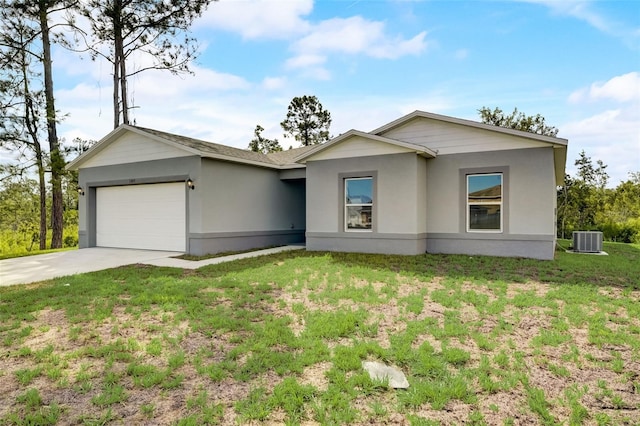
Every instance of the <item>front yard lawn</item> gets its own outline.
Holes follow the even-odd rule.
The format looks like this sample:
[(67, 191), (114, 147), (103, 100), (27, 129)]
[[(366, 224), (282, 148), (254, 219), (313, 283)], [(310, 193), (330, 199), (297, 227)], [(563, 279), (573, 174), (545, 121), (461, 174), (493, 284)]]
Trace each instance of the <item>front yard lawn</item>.
[[(57, 279), (39, 284), (0, 289), (0, 424), (16, 425), (75, 424), (349, 424), (628, 425), (640, 425), (640, 246), (604, 243), (609, 256), (580, 255), (558, 252), (555, 261), (436, 255), (391, 256), (297, 251), (209, 266), (195, 271), (137, 265)], [(360, 364), (367, 359), (399, 367), (406, 375), (411, 387), (398, 391), (371, 380)]]

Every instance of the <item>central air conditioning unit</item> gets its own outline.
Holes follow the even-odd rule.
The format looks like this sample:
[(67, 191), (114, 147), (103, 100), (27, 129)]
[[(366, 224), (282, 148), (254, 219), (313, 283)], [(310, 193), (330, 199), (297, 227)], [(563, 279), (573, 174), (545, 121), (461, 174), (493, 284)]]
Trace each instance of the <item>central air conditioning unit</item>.
[(598, 253), (602, 251), (603, 240), (603, 236), (602, 232), (596, 231), (573, 231), (573, 249), (575, 252), (586, 253)]

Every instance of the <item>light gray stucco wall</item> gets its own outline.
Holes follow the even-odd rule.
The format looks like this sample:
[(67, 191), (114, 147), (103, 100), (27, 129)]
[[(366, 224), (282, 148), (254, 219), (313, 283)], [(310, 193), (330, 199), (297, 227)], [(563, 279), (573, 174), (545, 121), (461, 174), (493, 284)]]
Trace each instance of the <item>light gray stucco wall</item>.
[(186, 245), (188, 253), (196, 255), (302, 242), (304, 241), (305, 221), (305, 181), (297, 175), (289, 174), (286, 180), (280, 180), (280, 171), (228, 162), (204, 159), (196, 156), (79, 169), (79, 185), (83, 187), (86, 194), (79, 199), (79, 248), (96, 246), (96, 187), (185, 181), (190, 177), (195, 183), (195, 190), (186, 189)]
[[(529, 257), (543, 259), (553, 259), (555, 243), (555, 223), (556, 191), (554, 170), (553, 147), (463, 154), (443, 155), (427, 162), (427, 195), (429, 202), (427, 208), (427, 251), (431, 253), (459, 253), (463, 254)], [(466, 228), (465, 173), (488, 173), (494, 171), (504, 172), (503, 233), (466, 232)]]
[[(426, 249), (425, 219), (426, 213), (426, 196), (420, 195), (425, 193), (426, 160), (414, 153), (314, 161), (307, 161), (307, 250), (350, 251), (380, 253), (415, 254), (424, 253)], [(374, 176), (373, 232), (345, 232), (344, 227), (344, 211), (343, 188), (344, 178)]]
[(222, 251), (241, 250), (258, 247), (303, 242), (305, 227), (305, 181), (296, 175), (290, 176), (299, 178), (282, 180), (280, 171), (235, 163), (207, 159), (203, 159), (200, 179), (201, 183), (194, 191), (199, 192), (199, 204), (197, 210), (197, 220), (192, 221), (189, 236), (189, 252), (195, 254), (214, 253)]

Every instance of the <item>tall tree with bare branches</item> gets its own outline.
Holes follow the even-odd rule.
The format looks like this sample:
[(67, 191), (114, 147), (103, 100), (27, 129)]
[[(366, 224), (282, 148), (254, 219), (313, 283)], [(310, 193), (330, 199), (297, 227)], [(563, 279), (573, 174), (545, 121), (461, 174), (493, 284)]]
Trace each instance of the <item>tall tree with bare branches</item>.
[[(189, 64), (196, 56), (197, 48), (195, 39), (189, 35), (188, 31), (194, 19), (200, 16), (213, 0), (89, 0), (82, 9), (82, 15), (88, 19), (91, 30), (89, 34), (78, 31), (85, 41), (86, 49), (90, 51), (93, 58), (102, 57), (111, 63), (113, 71), (113, 116), (114, 129), (122, 123), (130, 124), (129, 113), (131, 109), (128, 82), (130, 78), (144, 71), (152, 69), (168, 70), (173, 73), (189, 72)], [(132, 69), (130, 62), (136, 54), (152, 59), (149, 64)]]

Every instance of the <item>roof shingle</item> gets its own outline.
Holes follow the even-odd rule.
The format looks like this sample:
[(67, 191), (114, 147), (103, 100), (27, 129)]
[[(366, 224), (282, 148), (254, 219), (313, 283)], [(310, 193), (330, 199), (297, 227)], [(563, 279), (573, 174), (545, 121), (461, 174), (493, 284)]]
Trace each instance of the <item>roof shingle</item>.
[(204, 157), (208, 154), (219, 155), (227, 157), (256, 162), (263, 163), (267, 165), (275, 165), (279, 164), (270, 159), (269, 156), (259, 153), (210, 142), (173, 134), (144, 127), (132, 126), (142, 131), (159, 137), (184, 146), (201, 152)]
[(165, 132), (153, 129), (136, 126), (130, 126), (142, 131), (181, 145), (200, 152), (204, 157), (208, 154), (217, 155), (271, 165), (283, 166), (297, 164), (292, 160), (315, 146), (306, 146), (273, 153), (265, 154), (237, 148)]

